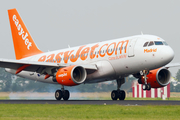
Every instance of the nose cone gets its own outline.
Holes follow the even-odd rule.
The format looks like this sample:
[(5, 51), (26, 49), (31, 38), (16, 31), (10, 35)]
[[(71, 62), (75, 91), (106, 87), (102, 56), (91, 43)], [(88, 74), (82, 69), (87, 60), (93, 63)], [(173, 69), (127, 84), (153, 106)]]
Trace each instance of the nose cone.
[(162, 63), (163, 61), (166, 65), (167, 64), (173, 60), (174, 56), (174, 52), (172, 48), (170, 47), (168, 47), (162, 51), (165, 51), (161, 53), (163, 54), (163, 55), (161, 59), (162, 59)]

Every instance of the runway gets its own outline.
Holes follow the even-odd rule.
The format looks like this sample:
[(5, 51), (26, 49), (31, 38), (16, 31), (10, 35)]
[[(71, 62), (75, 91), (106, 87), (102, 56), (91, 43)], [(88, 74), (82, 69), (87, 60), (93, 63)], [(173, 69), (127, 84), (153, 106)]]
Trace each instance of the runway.
[(180, 105), (180, 101), (173, 101), (165, 100), (167, 101), (159, 100), (158, 101), (152, 100), (126, 100), (122, 101), (116, 100), (118, 101), (106, 100), (72, 100), (64, 101), (48, 100), (0, 100), (0, 104), (72, 104), (83, 105), (87, 104), (94, 105), (113, 105), (113, 104), (130, 106), (131, 105)]

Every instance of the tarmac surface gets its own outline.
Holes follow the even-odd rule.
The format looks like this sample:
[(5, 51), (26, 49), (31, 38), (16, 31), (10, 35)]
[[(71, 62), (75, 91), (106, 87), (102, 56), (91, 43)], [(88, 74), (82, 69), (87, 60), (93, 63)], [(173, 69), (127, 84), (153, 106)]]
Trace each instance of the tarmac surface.
[(0, 100), (0, 104), (76, 104), (81, 105), (85, 104), (98, 105), (111, 105), (115, 104), (122, 105), (128, 105), (126, 106), (131, 105), (180, 105), (180, 101), (175, 101), (163, 100), (165, 101), (161, 100), (156, 101), (154, 100), (126, 100), (122, 101), (116, 100), (118, 101), (108, 100), (71, 100), (65, 101), (61, 100), (63, 101), (51, 100)]

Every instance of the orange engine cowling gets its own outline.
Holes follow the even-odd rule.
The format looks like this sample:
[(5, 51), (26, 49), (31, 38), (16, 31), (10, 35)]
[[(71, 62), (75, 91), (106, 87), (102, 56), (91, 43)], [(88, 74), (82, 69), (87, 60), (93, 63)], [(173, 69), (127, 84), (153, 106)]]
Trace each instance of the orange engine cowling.
[[(150, 84), (151, 86), (151, 88), (157, 88), (167, 86), (169, 83), (171, 78), (171, 74), (170, 71), (165, 68), (158, 68), (160, 69), (151, 70), (147, 76), (147, 84)], [(144, 84), (144, 79), (145, 78), (141, 77), (141, 83)]]
[(56, 74), (56, 78), (55, 76), (57, 82), (62, 85), (69, 86), (73, 86), (78, 85), (84, 82), (87, 76), (86, 70), (82, 67), (81, 66), (77, 66), (73, 65), (74, 66), (70, 66), (62, 68), (59, 69)]

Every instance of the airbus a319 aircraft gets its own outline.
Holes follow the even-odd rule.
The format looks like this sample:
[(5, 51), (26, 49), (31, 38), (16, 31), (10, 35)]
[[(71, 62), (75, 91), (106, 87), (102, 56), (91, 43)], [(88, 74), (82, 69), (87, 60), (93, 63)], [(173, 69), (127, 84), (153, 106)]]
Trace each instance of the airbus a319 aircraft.
[(143, 85), (143, 90), (149, 90), (152, 88), (156, 88), (163, 87), (169, 84), (171, 76), (171, 74), (166, 65), (174, 58), (174, 53), (171, 47), (161, 38), (157, 36), (151, 35), (140, 35), (106, 41), (84, 45), (48, 52), (42, 52), (36, 45), (27, 29), (22, 20), (16, 9), (9, 9), (8, 12), (15, 52), (16, 60), (2, 59), (0, 61), (0, 67), (4, 67), (6, 71), (15, 75), (33, 80), (49, 83), (57, 84), (61, 84), (61, 89), (55, 92), (55, 98), (58, 100), (68, 100), (70, 96), (69, 91), (64, 89), (64, 86), (75, 86), (81, 84), (94, 83), (115, 80), (117, 81), (117, 90), (113, 90), (111, 94), (112, 100), (124, 100), (126, 95), (124, 90), (120, 90), (121, 85), (125, 83), (125, 77), (132, 75), (137, 78), (139, 83)]

